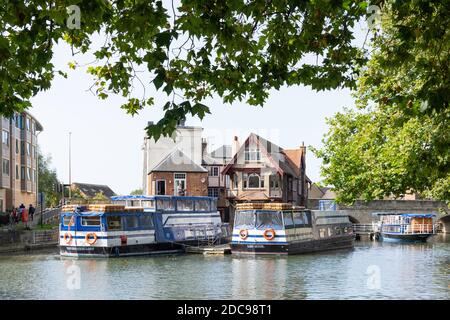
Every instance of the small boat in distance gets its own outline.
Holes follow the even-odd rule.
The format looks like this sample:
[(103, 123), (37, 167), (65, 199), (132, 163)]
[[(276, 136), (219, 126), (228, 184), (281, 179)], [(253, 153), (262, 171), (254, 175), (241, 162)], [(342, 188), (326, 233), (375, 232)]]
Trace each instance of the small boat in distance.
[(380, 218), (378, 225), (378, 231), (380, 236), (380, 240), (385, 241), (391, 241), (420, 242), (424, 242), (431, 236), (436, 234), (436, 226), (435, 224), (436, 214), (422, 213), (377, 213)]
[(189, 245), (198, 246), (223, 243), (229, 240), (228, 224), (222, 223), (216, 205), (217, 199), (210, 197), (145, 196), (121, 196), (112, 198), (114, 204), (68, 205), (64, 206), (60, 218), (60, 252), (61, 256), (82, 257), (111, 257), (137, 255), (162, 254), (171, 254), (185, 251), (185, 247)]
[(283, 203), (250, 203), (248, 204), (238, 204), (235, 214), (234, 226), (231, 247), (232, 254), (296, 254), (328, 250), (353, 248), (354, 244), (353, 228), (348, 216), (337, 211), (313, 211)]

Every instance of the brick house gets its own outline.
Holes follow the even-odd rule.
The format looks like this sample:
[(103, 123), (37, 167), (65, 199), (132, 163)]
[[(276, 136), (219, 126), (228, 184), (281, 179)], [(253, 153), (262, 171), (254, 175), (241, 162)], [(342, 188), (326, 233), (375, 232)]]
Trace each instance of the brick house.
[(148, 195), (175, 195), (198, 196), (204, 196), (208, 194), (208, 171), (201, 166), (195, 163), (181, 151), (176, 149), (158, 164), (148, 173), (148, 181), (149, 189), (147, 192)]
[(202, 142), (201, 137), (203, 128), (199, 127), (186, 126), (182, 121), (177, 127), (172, 137), (161, 137), (157, 142), (153, 139), (145, 138), (143, 148), (144, 153), (143, 180), (143, 190), (145, 195), (175, 195), (198, 196), (208, 196), (208, 170), (202, 167)]
[(222, 169), (222, 174), (230, 176), (230, 187), (227, 196), (232, 205), (242, 202), (282, 202), (291, 203), (302, 206), (307, 206), (308, 191), (307, 184), (309, 181), (305, 173), (306, 164), (305, 159), (306, 147), (303, 145), (296, 149), (283, 149), (277, 145), (253, 133), (252, 133), (240, 147), (236, 137), (234, 143), (238, 145), (234, 148), (237, 150), (230, 162)]

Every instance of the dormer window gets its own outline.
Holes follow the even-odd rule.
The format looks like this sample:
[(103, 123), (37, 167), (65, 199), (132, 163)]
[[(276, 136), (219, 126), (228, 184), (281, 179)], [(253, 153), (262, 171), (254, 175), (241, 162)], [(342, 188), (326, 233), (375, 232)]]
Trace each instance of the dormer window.
[(261, 154), (260, 149), (256, 148), (246, 148), (245, 151), (245, 160), (248, 161), (260, 161), (261, 159)]

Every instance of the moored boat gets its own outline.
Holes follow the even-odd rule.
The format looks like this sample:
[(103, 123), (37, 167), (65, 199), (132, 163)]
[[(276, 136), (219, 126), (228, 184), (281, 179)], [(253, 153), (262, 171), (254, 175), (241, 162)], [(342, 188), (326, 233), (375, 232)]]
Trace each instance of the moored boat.
[(255, 204), (238, 205), (235, 215), (233, 234), (231, 248), (233, 254), (296, 254), (328, 250), (352, 248), (354, 244), (354, 238), (352, 226), (347, 215), (334, 211), (313, 211), (287, 204)]
[(435, 224), (436, 214), (424, 213), (377, 213), (380, 217), (378, 228), (379, 228), (380, 240), (384, 241), (405, 242), (425, 242), (428, 238), (436, 233), (436, 228)]
[(60, 218), (60, 252), (61, 256), (84, 257), (107, 257), (156, 254), (168, 254), (184, 252), (185, 246), (192, 245), (217, 244), (226, 242), (229, 238), (228, 225), (221, 222), (220, 215), (217, 211), (215, 198), (207, 197), (141, 196), (121, 196), (112, 198), (114, 204), (92, 205), (74, 205), (64, 206)]

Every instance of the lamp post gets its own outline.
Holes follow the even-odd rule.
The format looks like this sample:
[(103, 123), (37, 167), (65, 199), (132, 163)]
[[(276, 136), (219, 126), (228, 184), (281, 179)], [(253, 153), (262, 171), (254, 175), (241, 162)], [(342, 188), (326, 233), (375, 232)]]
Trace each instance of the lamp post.
[(73, 133), (69, 132), (69, 200), (71, 200), (71, 134)]

